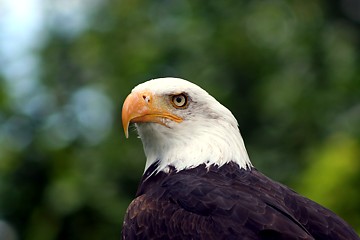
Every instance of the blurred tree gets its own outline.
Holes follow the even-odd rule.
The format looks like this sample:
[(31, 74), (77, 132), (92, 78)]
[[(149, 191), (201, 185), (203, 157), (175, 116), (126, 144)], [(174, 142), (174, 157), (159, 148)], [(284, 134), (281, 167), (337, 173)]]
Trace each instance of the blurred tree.
[(45, 20), (48, 24), (44, 43), (36, 53), (41, 61), (34, 93), (21, 101), (20, 96), (10, 94), (5, 83), (11, 79), (1, 81), (0, 102), (2, 109), (0, 113), (0, 216), (15, 228), (21, 239), (119, 239), (124, 213), (135, 192), (145, 164), (140, 142), (132, 130), (130, 139), (125, 142), (119, 118), (122, 102), (135, 85), (148, 79), (166, 76), (182, 77), (202, 86), (232, 111), (237, 118), (251, 158), (255, 166), (273, 178), (289, 185), (296, 190), (331, 208), (360, 231), (360, 213), (358, 207), (360, 196), (359, 180), (360, 110), (360, 83), (359, 18), (350, 8), (357, 3), (350, 1), (248, 1), (209, 2), (197, 1), (71, 1), (63, 2), (59, 0), (47, 3)]

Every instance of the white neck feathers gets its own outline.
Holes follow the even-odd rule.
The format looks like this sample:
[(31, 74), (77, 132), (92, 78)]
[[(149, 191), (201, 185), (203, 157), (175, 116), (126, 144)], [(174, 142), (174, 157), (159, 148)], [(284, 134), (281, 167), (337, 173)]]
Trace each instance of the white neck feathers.
[(202, 164), (207, 166), (214, 165), (221, 166), (231, 161), (237, 163), (240, 168), (247, 169), (252, 166), (249, 158), (242, 138), (238, 129), (236, 119), (232, 124), (219, 119), (204, 120), (198, 122), (184, 123), (182, 129), (187, 129), (186, 131), (176, 132), (163, 126), (153, 123), (141, 124), (137, 124), (138, 133), (143, 143), (145, 154), (147, 158), (145, 172), (154, 162), (159, 161), (159, 165), (156, 171), (168, 171), (169, 166), (173, 166), (177, 171), (196, 167)]

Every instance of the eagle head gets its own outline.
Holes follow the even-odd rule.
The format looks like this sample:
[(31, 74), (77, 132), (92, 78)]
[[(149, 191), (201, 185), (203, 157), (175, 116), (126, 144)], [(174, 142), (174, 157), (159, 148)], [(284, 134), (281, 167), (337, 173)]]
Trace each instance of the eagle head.
[(135, 123), (138, 134), (142, 141), (147, 160), (145, 170), (154, 163), (159, 162), (156, 171), (168, 171), (170, 166), (178, 171), (195, 167), (203, 164), (207, 167), (214, 165), (220, 166), (231, 161), (237, 163), (240, 168), (246, 169), (252, 166), (238, 128), (238, 123), (232, 113), (204, 90), (191, 82), (177, 78), (160, 78), (145, 82), (135, 87), (125, 100), (122, 111), (122, 121), (126, 137), (128, 137), (129, 123)]

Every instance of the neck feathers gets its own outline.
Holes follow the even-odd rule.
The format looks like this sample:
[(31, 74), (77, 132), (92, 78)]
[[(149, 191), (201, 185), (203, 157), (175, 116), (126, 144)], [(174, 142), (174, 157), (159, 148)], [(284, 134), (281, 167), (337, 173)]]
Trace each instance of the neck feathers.
[(198, 124), (193, 122), (187, 126), (182, 126), (181, 134), (175, 129), (168, 129), (155, 123), (137, 125), (139, 135), (142, 140), (147, 159), (145, 171), (154, 163), (158, 161), (157, 167), (153, 172), (169, 172), (170, 167), (178, 171), (194, 168), (204, 163), (207, 168), (212, 165), (220, 167), (227, 163), (232, 162), (236, 163), (241, 169), (249, 169), (252, 165), (249, 158), (242, 138), (238, 129), (236, 119), (232, 125), (229, 121), (223, 121), (220, 119), (212, 119), (207, 121), (205, 120)]

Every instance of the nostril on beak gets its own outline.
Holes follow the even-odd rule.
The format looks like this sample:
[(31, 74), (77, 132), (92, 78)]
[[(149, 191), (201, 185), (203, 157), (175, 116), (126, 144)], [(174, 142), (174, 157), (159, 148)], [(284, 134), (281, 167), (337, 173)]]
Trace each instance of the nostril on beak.
[(150, 97), (145, 95), (142, 96), (144, 100), (148, 103), (150, 102)]

